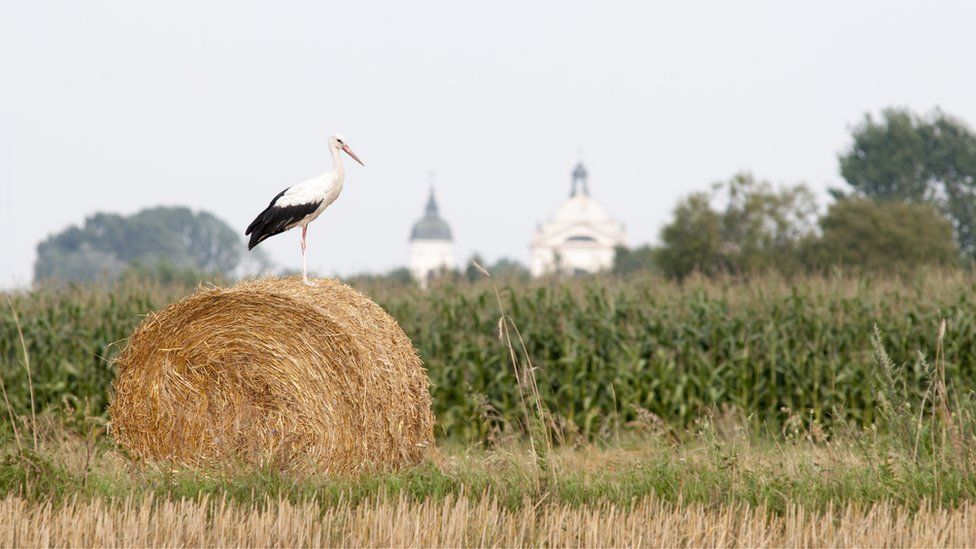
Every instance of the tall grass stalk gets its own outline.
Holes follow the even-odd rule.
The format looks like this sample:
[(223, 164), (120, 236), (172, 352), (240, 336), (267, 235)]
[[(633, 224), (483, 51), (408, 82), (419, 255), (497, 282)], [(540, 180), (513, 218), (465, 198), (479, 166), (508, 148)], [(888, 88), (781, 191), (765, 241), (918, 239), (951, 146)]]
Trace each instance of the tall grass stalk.
[[(23, 331), (19, 316), (16, 309), (8, 296), (5, 296), (13, 317), (15, 323), (23, 357), (23, 362), (25, 370), (30, 399), (31, 424), (30, 429), (33, 446), (33, 449), (36, 453), (38, 445), (36, 429), (36, 406), (30, 364), (29, 352), (24, 338)], [(3, 387), (3, 393), (8, 412), (11, 418), (11, 422), (14, 426), (17, 443), (23, 457), (22, 445), (17, 431), (5, 385)]]
[[(495, 297), (499, 313), (499, 335), (507, 347), (510, 356), (532, 450), (537, 466), (551, 478), (553, 471), (552, 466), (548, 458), (552, 450), (552, 442), (546, 413), (533, 366), (521, 334), (515, 322), (506, 312), (499, 292), (490, 273), (477, 262), (473, 262), (475, 266), (489, 281)], [(515, 332), (519, 341), (524, 361), (520, 361), (512, 340), (510, 329)], [(531, 417), (527, 406), (526, 387), (529, 393), (535, 413), (535, 417)], [(536, 437), (543, 439), (537, 444)]]
[[(873, 355), (879, 368), (877, 377), (878, 395), (884, 430), (889, 434), (887, 440), (896, 443), (909, 452), (916, 468), (928, 463), (938, 469), (949, 467), (967, 474), (971, 472), (976, 453), (964, 443), (968, 439), (976, 439), (976, 424), (973, 420), (972, 399), (960, 399), (960, 391), (948, 378), (945, 351), (945, 344), (948, 322), (941, 318), (938, 328), (935, 349), (934, 365), (930, 365), (924, 354), (920, 351), (912, 368), (905, 365), (897, 365), (890, 357), (883, 345), (881, 330), (876, 326), (872, 338)], [(914, 371), (920, 380), (927, 380), (924, 390), (914, 389), (908, 382), (910, 371)]]

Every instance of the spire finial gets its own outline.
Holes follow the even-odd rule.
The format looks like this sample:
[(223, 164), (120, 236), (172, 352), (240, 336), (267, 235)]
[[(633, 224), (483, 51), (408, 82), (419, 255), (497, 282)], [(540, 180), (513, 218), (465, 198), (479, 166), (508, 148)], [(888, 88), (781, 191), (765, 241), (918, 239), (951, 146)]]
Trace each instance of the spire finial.
[(589, 195), (588, 186), (588, 173), (581, 159), (579, 160), (574, 168), (572, 172), (572, 183), (570, 196), (572, 197), (579, 193), (586, 195)]
[(438, 208), (435, 197), (434, 186), (434, 182), (435, 172), (432, 170), (428, 172), (430, 181), (429, 188), (429, 196), (426, 208), (426, 214), (429, 216), (438, 216)]

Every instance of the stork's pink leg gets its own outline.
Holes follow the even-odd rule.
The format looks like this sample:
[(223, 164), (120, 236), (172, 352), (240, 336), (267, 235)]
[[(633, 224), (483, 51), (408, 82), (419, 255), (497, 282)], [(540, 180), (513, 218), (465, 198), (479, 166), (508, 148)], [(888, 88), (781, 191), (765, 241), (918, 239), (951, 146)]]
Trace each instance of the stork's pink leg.
[(308, 279), (307, 274), (307, 267), (306, 252), (307, 244), (306, 240), (307, 236), (307, 225), (302, 225), (301, 246), (302, 253), (303, 271), (303, 282), (307, 285), (311, 286), (315, 286), (316, 284)]

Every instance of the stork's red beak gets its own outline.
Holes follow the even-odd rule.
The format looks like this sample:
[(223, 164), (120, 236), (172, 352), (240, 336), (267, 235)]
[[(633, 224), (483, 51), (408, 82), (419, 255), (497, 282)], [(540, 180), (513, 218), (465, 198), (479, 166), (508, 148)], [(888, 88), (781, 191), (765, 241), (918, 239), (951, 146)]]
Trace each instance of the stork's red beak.
[(345, 152), (352, 158), (361, 165), (364, 166), (364, 164), (357, 156), (348, 145), (344, 144), (342, 146), (342, 150)]

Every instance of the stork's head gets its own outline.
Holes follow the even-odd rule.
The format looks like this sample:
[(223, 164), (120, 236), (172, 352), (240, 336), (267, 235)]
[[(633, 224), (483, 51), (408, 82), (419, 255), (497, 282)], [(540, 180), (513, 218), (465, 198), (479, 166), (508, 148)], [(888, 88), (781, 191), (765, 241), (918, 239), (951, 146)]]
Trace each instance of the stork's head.
[(340, 149), (346, 153), (357, 162), (364, 167), (364, 163), (362, 162), (348, 145), (340, 134), (334, 133), (330, 139), (330, 146), (336, 148)]

